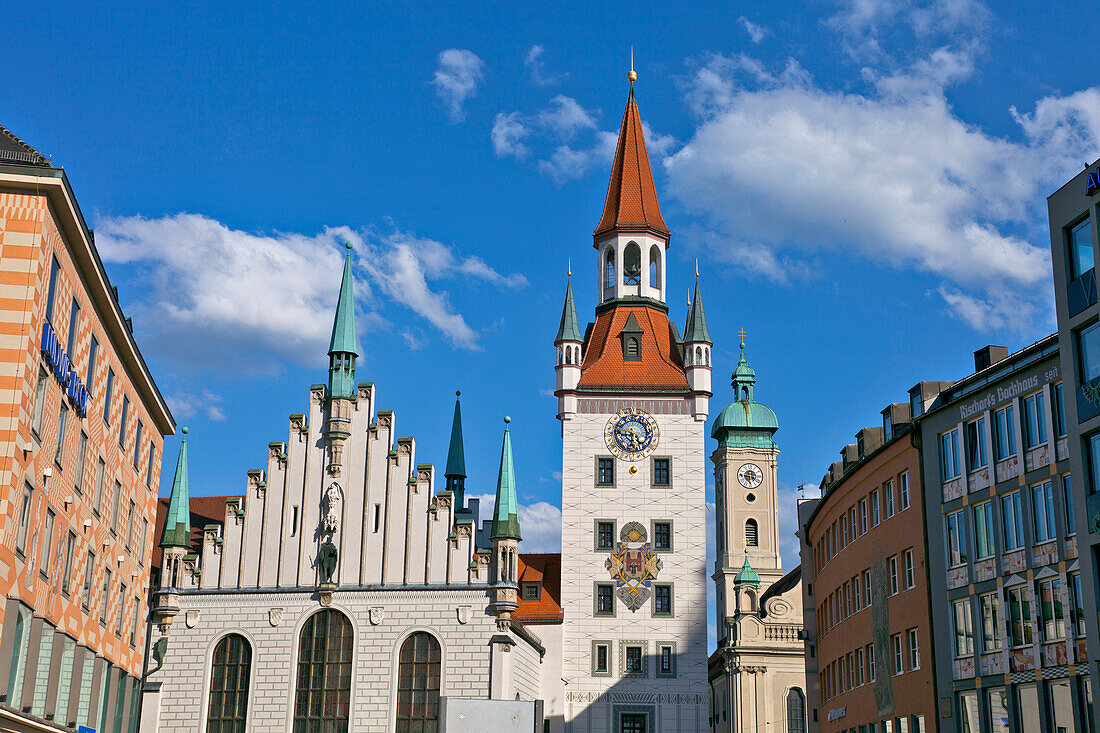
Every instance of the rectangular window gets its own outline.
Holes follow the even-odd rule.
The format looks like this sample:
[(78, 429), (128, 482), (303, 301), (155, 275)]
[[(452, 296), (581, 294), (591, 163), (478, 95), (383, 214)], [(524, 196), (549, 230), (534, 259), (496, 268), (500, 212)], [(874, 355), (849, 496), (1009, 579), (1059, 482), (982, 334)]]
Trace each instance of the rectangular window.
[(535, 601), (539, 600), (541, 591), (541, 584), (537, 582), (526, 582), (522, 584), (522, 598), (526, 601)]
[(995, 412), (995, 459), (1000, 461), (1016, 454), (1016, 444), (1014, 412), (1014, 406), (1010, 405)]
[(602, 615), (609, 616), (614, 615), (614, 604), (613, 588), (612, 584), (602, 583), (597, 585), (596, 590), (597, 594), (596, 603), (596, 615), (600, 616)]
[(78, 495), (83, 495), (83, 481), (86, 468), (86, 455), (88, 436), (81, 430), (79, 436), (76, 471), (74, 477), (74, 489)]
[(860, 535), (865, 534), (868, 530), (868, 521), (867, 500), (862, 498), (859, 502), (859, 517)]
[(1053, 490), (1052, 484), (1049, 480), (1041, 484), (1032, 487), (1032, 503), (1035, 537), (1035, 542), (1044, 542), (1056, 538)]
[(884, 486), (885, 510), (885, 515), (887, 519), (893, 516), (895, 512), (895, 504), (894, 485), (892, 480), (886, 482)]
[(908, 549), (903, 554), (903, 563), (905, 578), (905, 589), (911, 589), (915, 587), (915, 575), (913, 549)]
[(876, 679), (876, 669), (874, 647), (872, 643), (866, 646), (867, 653), (868, 667), (868, 680), (873, 683)]
[(997, 593), (988, 593), (979, 597), (983, 641), (982, 650), (986, 653), (998, 651), (1002, 648), (1002, 642), (999, 619)]
[(113, 391), (114, 373), (113, 368), (109, 368), (105, 388), (105, 394), (103, 412), (103, 419), (105, 423), (110, 424), (110, 414)]
[(599, 550), (613, 549), (614, 545), (614, 522), (597, 522), (597, 534), (596, 549)]
[(134, 524), (135, 503), (133, 499), (130, 499), (128, 503), (126, 538), (126, 547), (128, 550), (132, 549), (132, 544)]
[(52, 323), (53, 312), (56, 295), (57, 282), (59, 273), (60, 266), (55, 256), (51, 258), (51, 265), (48, 284), (45, 318)]
[(89, 552), (86, 559), (86, 565), (83, 586), (82, 606), (86, 609), (90, 608), (92, 591), (93, 586), (95, 557), (94, 553)]
[(1066, 634), (1063, 603), (1061, 588), (1061, 581), (1057, 579), (1041, 580), (1038, 585), (1039, 602), (1043, 633), (1043, 642), (1049, 642), (1065, 638)]
[(1087, 436), (1088, 444), (1088, 467), (1090, 480), (1087, 489), (1090, 494), (1095, 494), (1100, 488), (1100, 431)]
[(657, 486), (670, 486), (670, 458), (655, 458), (653, 462), (653, 474), (654, 478), (653, 483)]
[(25, 556), (28, 531), (33, 498), (33, 489), (29, 483), (25, 483), (23, 493), (17, 529), (16, 548), (20, 554)]
[(877, 490), (872, 492), (870, 496), (871, 500), (871, 526), (874, 527), (880, 523), (880, 510), (879, 493)]
[[(376, 503), (374, 506), (373, 523), (373, 532), (377, 534), (380, 530), (381, 510), (381, 503)], [(296, 511), (297, 507), (295, 507), (295, 524), (296, 522)], [(293, 537), (293, 530), (292, 535)]]
[(941, 478), (944, 482), (957, 478), (960, 474), (959, 447), (959, 430), (955, 428), (940, 435)]
[(607, 644), (597, 644), (595, 647), (595, 656), (593, 666), (593, 671), (597, 673), (609, 673), (609, 648)]
[(654, 585), (654, 616), (672, 616), (672, 587), (668, 585)]
[(140, 460), (141, 442), (143, 430), (143, 422), (139, 419), (137, 423), (135, 438), (135, 444), (132, 464), (135, 471), (139, 471)]
[(41, 542), (39, 546), (40, 551), (39, 560), (39, 570), (41, 575), (47, 579), (49, 576), (49, 564), (51, 557), (52, 545), (56, 515), (54, 511), (48, 508), (46, 516), (45, 525)]
[(851, 581), (852, 586), (855, 612), (859, 612), (862, 607), (862, 597), (859, 577), (857, 574)]
[(908, 629), (909, 663), (910, 672), (911, 671), (920, 669), (920, 659), (918, 637), (918, 632), (916, 628)]
[(1058, 382), (1052, 387), (1054, 406), (1054, 427), (1056, 437), (1064, 437), (1067, 433), (1064, 401), (1063, 386), (1062, 382)]
[(864, 605), (866, 608), (870, 608), (872, 604), (872, 594), (870, 578), (870, 570), (864, 570), (862, 574), (863, 578), (864, 601)]
[[(292, 537), (297, 536), (299, 506), (294, 504), (292, 507), (290, 529), (290, 536)], [(378, 512), (376, 512), (376, 520), (378, 517)], [(376, 509), (380, 506), (376, 505)]]
[(865, 683), (864, 650), (862, 647), (855, 651), (855, 662), (856, 682), (857, 686), (861, 686)]
[(86, 374), (85, 387), (90, 395), (92, 394), (94, 385), (94, 379), (96, 362), (99, 343), (93, 334), (90, 341), (88, 366)]
[(955, 657), (971, 656), (974, 651), (973, 646), (974, 642), (970, 600), (969, 598), (956, 601), (952, 604), (954, 631), (954, 651)]
[(70, 586), (73, 570), (73, 558), (75, 549), (76, 537), (75, 533), (69, 531), (67, 535), (63, 568), (63, 573), (61, 579), (61, 590), (67, 597), (70, 591)]
[(992, 557), (995, 553), (993, 517), (993, 506), (990, 500), (974, 506), (974, 513), (977, 559)]
[(148, 533), (148, 520), (143, 517), (142, 522), (141, 544), (139, 546), (138, 561), (140, 566), (144, 566), (144, 561), (147, 549)]
[(116, 636), (121, 636), (123, 625), (124, 614), (126, 602), (126, 586), (123, 582), (120, 587), (120, 592), (118, 598), (115, 632)]
[(1066, 535), (1072, 535), (1076, 533), (1075, 516), (1073, 497), (1071, 474), (1066, 474), (1061, 477), (1062, 489), (1066, 513)]
[(120, 482), (116, 479), (114, 487), (114, 493), (112, 510), (111, 529), (112, 534), (117, 535), (119, 527), (119, 518), (120, 502), (122, 491), (122, 487)]
[(658, 674), (662, 676), (671, 676), (675, 674), (674, 655), (672, 646), (668, 645), (659, 645), (659, 667)]
[(625, 649), (625, 672), (628, 674), (637, 674), (642, 672), (642, 648), (639, 646), (627, 646)]
[(156, 445), (150, 440), (149, 447), (149, 451), (147, 461), (145, 481), (146, 485), (151, 488), (152, 476), (156, 449)]
[(1021, 548), (1024, 543), (1023, 520), (1021, 502), (1021, 495), (1019, 491), (1002, 496), (1002, 503), (1004, 546), (1006, 552)]
[(967, 562), (967, 542), (964, 510), (958, 510), (947, 515), (947, 533), (948, 549), (950, 566), (957, 566)]
[(654, 525), (654, 548), (657, 550), (671, 550), (671, 524), (668, 522), (656, 522)]
[(125, 436), (129, 405), (129, 399), (124, 394), (122, 405), (122, 409), (119, 427), (118, 442), (119, 446), (125, 450)]
[(851, 592), (851, 584), (846, 582), (843, 587), (844, 601), (844, 617), (846, 618), (852, 615)]
[(68, 330), (67, 347), (67, 352), (71, 360), (75, 355), (75, 349), (78, 330), (80, 312), (81, 308), (75, 296), (71, 303), (70, 318)]
[(1068, 233), (1070, 276), (1071, 280), (1075, 280), (1094, 267), (1094, 258), (1090, 217), (1085, 219), (1072, 227)]
[(597, 459), (597, 485), (609, 486), (614, 484), (614, 458), (601, 457)]
[(58, 424), (58, 433), (54, 457), (54, 461), (60, 466), (62, 461), (64, 450), (65, 436), (69, 409), (63, 397), (60, 408)]
[(103, 459), (99, 457), (98, 461), (95, 482), (95, 493), (93, 507), (93, 512), (97, 517), (100, 515), (103, 497), (105, 470), (105, 463)]
[(966, 424), (966, 430), (967, 458), (968, 470), (973, 471), (984, 467), (988, 464), (986, 449), (986, 425), (984, 416)]
[(1083, 591), (1080, 573), (1073, 573), (1068, 576), (1068, 582), (1071, 595), (1074, 628), (1076, 636), (1080, 637), (1085, 635), (1086, 631), (1085, 620), (1085, 612), (1083, 598)]
[(131, 647), (135, 647), (137, 638), (139, 619), (139, 600), (136, 596), (133, 600), (133, 611), (131, 629), (129, 643)]
[(851, 528), (851, 535), (853, 541), (859, 536), (856, 509), (855, 505), (849, 509), (849, 524)]
[(32, 430), (36, 436), (40, 436), (42, 429), (47, 379), (48, 375), (45, 369), (40, 368), (36, 384), (35, 397), (33, 406), (32, 421)]
[(1030, 600), (1028, 591), (1025, 586), (1017, 586), (1012, 588), (1008, 588), (1006, 592), (1008, 597), (1010, 634), (1011, 643), (1013, 647), (1028, 645), (1032, 644), (1032, 634)]
[(903, 642), (901, 633), (891, 636), (894, 660), (894, 667), (893, 674), (898, 675), (904, 672), (904, 663)]
[(898, 594), (899, 590), (898, 565), (897, 555), (888, 558), (889, 571), (890, 595)]
[(1029, 449), (1045, 443), (1047, 439), (1046, 432), (1046, 418), (1042, 392), (1026, 396), (1023, 401), (1024, 413), (1025, 447)]
[(104, 573), (100, 603), (100, 620), (101, 624), (106, 624), (112, 572), (109, 567), (104, 569)]
[(841, 537), (841, 549), (844, 549), (849, 544), (847, 514), (846, 514), (840, 517)]
[(900, 503), (900, 507), (899, 511), (904, 511), (910, 507), (910, 494), (909, 477), (907, 472), (903, 472), (899, 477)]

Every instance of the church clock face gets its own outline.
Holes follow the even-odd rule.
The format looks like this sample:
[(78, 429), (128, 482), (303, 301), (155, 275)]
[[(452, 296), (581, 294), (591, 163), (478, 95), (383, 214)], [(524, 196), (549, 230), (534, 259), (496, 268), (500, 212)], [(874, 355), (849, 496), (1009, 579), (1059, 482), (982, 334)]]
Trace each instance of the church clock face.
[(647, 458), (656, 449), (659, 439), (659, 429), (654, 417), (641, 410), (627, 408), (616, 413), (608, 422), (605, 428), (605, 440), (608, 450), (617, 457), (623, 460), (634, 462)]
[(747, 489), (754, 489), (760, 486), (763, 480), (763, 472), (761, 468), (752, 463), (746, 463), (739, 468), (737, 475), (740, 484)]

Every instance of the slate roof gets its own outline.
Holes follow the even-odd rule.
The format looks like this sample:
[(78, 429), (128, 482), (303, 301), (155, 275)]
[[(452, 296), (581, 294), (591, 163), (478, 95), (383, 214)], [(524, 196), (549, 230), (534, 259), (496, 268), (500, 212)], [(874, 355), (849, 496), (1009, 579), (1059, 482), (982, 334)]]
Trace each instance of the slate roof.
[(51, 163), (47, 158), (15, 135), (5, 127), (0, 124), (0, 163), (12, 162), (22, 164), (27, 164), (45, 167), (50, 167)]
[[(674, 331), (665, 310), (649, 305), (640, 303), (636, 305), (622, 304), (598, 313), (585, 350), (579, 387), (583, 389), (622, 389), (634, 387), (685, 391), (689, 389)], [(632, 316), (641, 330), (640, 343), (641, 361), (625, 361), (619, 336)]]
[(618, 141), (602, 217), (594, 232), (594, 238), (617, 228), (654, 230), (666, 237), (670, 234), (661, 214), (637, 104), (634, 95), (632, 84), (619, 134)]

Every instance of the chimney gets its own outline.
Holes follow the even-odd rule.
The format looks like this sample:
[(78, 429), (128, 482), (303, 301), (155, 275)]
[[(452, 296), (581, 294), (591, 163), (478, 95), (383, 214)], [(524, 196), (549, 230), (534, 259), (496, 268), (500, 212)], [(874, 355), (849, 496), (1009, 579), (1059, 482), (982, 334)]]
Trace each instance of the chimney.
[(974, 352), (975, 372), (981, 371), (1004, 359), (1008, 356), (1008, 348), (1003, 346), (988, 345)]

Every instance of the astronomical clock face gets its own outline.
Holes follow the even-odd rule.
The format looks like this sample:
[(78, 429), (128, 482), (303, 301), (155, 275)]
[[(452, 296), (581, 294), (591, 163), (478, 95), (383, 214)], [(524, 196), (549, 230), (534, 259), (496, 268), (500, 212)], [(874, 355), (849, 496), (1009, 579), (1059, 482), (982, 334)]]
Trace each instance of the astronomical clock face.
[(754, 489), (760, 486), (763, 480), (763, 472), (761, 468), (755, 464), (751, 463), (746, 463), (740, 467), (737, 473), (738, 480), (743, 487), (750, 489)]
[(628, 408), (618, 412), (609, 420), (605, 429), (605, 441), (609, 451), (620, 459), (632, 462), (639, 461), (651, 455), (658, 445), (659, 437), (659, 428), (653, 417), (642, 410)]

